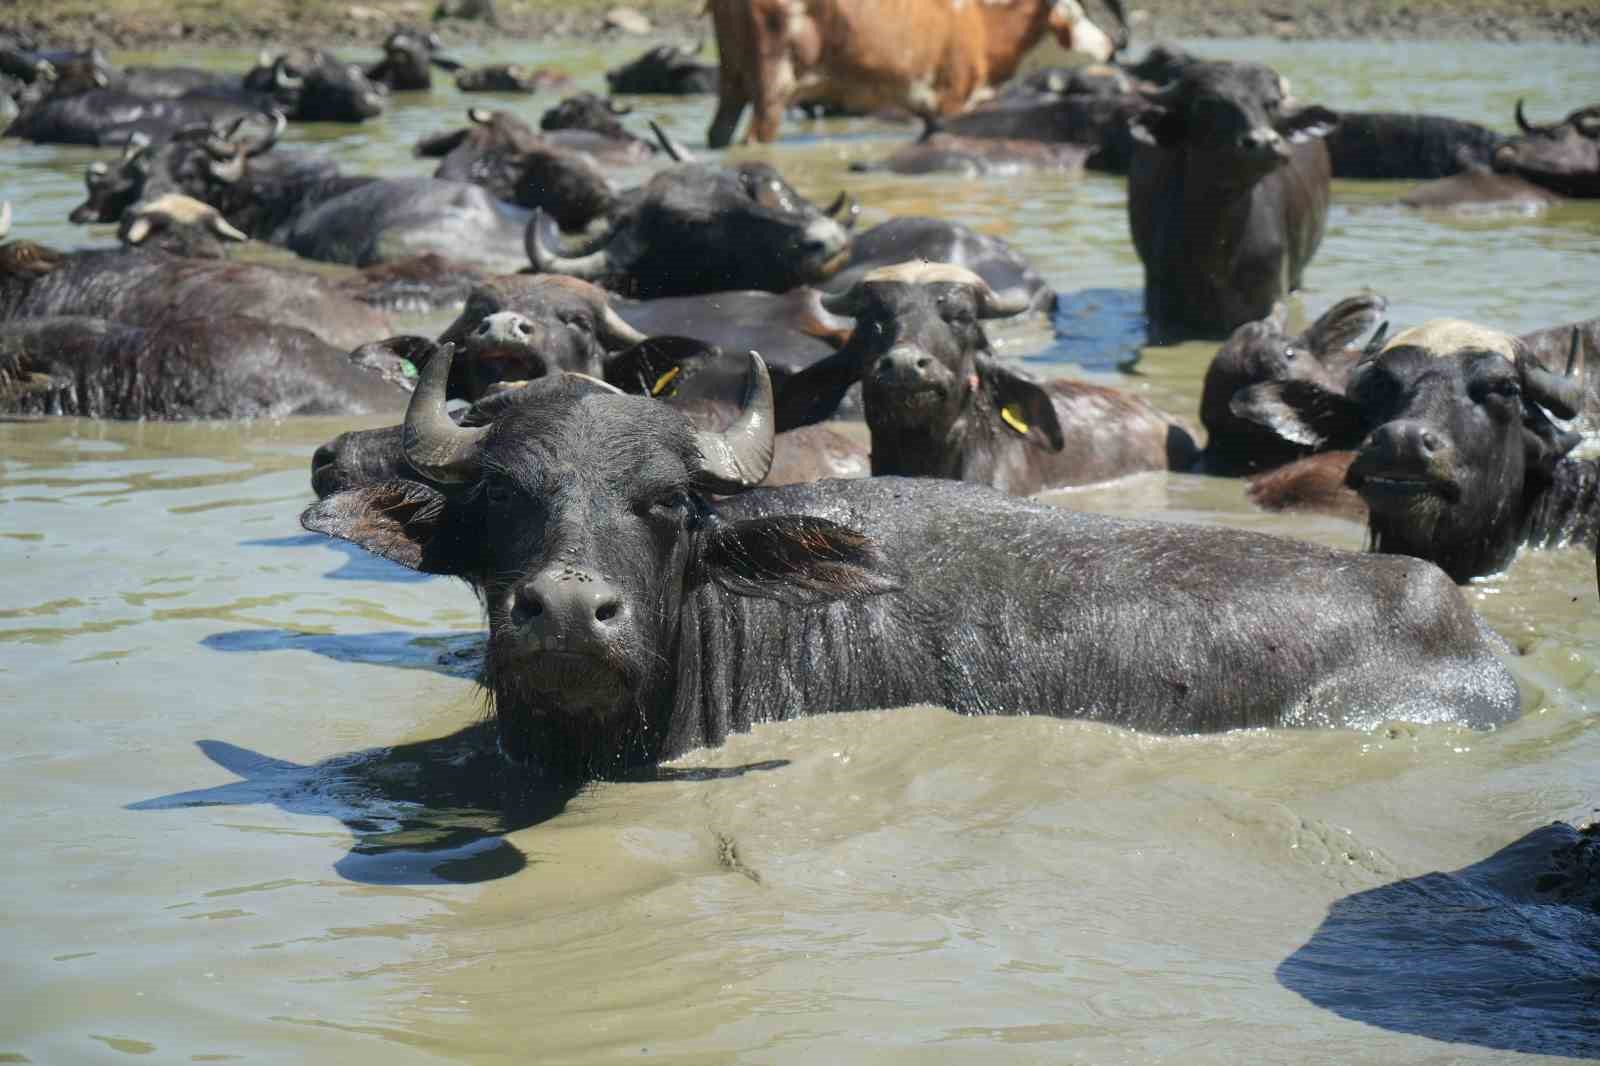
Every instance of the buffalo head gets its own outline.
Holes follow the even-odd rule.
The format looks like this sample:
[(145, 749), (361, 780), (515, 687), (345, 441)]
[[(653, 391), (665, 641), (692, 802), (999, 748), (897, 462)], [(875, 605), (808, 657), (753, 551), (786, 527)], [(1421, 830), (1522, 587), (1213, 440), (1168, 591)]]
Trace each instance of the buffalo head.
[(1527, 121), (1520, 98), (1516, 107), (1516, 120), (1521, 133), (1502, 144), (1494, 151), (1490, 161), (1497, 171), (1515, 174), (1533, 183), (1563, 195), (1584, 198), (1600, 197), (1600, 104), (1574, 111), (1558, 124), (1537, 126)]
[(231, 225), (214, 207), (179, 193), (169, 193), (153, 200), (136, 203), (124, 214), (118, 236), (129, 247), (155, 248), (177, 255), (198, 258), (224, 258), (226, 242), (246, 242), (249, 237)]
[(304, 527), (345, 539), (416, 570), (462, 576), (479, 591), (489, 618), (489, 646), (485, 670), (503, 752), (555, 778), (607, 775), (654, 757), (667, 745), (672, 706), (702, 645), (691, 605), (700, 587), (712, 583), (735, 594), (818, 600), (885, 589), (874, 547), (857, 533), (818, 519), (784, 515), (730, 523), (720, 518), (707, 494), (743, 491), (764, 478), (773, 455), (772, 394), (764, 366), (752, 353), (743, 410), (724, 433), (696, 430), (682, 413), (578, 374), (552, 375), (519, 390), (489, 425), (461, 428), (445, 415), (442, 405), (453, 352), (446, 344), (423, 370), (402, 430), (406, 456), (417, 477), (350, 489), (320, 501), (301, 515)]
[(263, 54), (257, 66), (245, 75), (245, 89), (271, 94), (289, 117), (301, 121), (323, 121), (357, 123), (381, 114), (385, 105), (385, 88), (372, 82), (358, 65), (343, 63), (333, 56), (319, 50), (309, 50), (273, 57)]
[(1130, 119), (1133, 136), (1143, 143), (1171, 150), (1184, 150), (1207, 167), (1246, 186), (1288, 162), (1292, 144), (1327, 135), (1337, 125), (1337, 115), (1321, 106), (1297, 107), (1289, 98), (1286, 80), (1269, 68), (1255, 63), (1194, 62), (1182, 67), (1175, 82), (1147, 96), (1150, 107)]

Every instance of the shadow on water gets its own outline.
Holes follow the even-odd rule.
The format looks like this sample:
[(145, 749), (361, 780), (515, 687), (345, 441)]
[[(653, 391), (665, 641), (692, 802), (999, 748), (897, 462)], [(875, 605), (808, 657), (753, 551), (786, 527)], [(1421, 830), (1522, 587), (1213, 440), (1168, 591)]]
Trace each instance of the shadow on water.
[[(332, 817), (343, 823), (355, 837), (348, 854), (333, 866), (343, 879), (366, 884), (405, 885), (482, 882), (516, 874), (528, 866), (527, 856), (503, 837), (558, 816), (577, 789), (531, 786), (522, 769), (499, 756), (493, 723), (481, 721), (442, 738), (340, 754), (309, 765), (280, 760), (218, 740), (197, 740), (201, 753), (242, 780), (220, 786), (171, 794), (126, 805), (131, 811), (167, 811), (196, 807), (269, 804), (294, 815)], [(648, 768), (623, 778), (628, 781), (710, 780), (781, 768), (786, 759), (733, 767), (692, 769)]]
[(1058, 293), (1052, 321), (1057, 340), (1049, 346), (1027, 358), (1034, 360), (1075, 363), (1090, 371), (1129, 370), (1138, 362), (1141, 348), (1146, 344), (1147, 325), (1142, 306), (1143, 291), (1139, 289), (1110, 289), (1098, 288)]
[(322, 634), (282, 629), (242, 629), (211, 634), (199, 642), (210, 650), (231, 653), (256, 653), (272, 651), (308, 651), (336, 661), (428, 670), (451, 676), (472, 679), (479, 675), (482, 665), (486, 638), (484, 633), (451, 631), (429, 634), (400, 631), (349, 634)]
[(301, 535), (241, 541), (242, 547), (290, 548), (319, 547), (337, 552), (344, 556), (343, 564), (322, 576), (331, 580), (358, 580), (400, 583), (418, 583), (433, 580), (435, 575), (417, 572), (369, 553), (353, 544), (328, 537), (321, 534), (310, 533)]
[(1557, 823), (1531, 832), (1490, 857), (1454, 873), (1433, 873), (1361, 892), (1336, 902), (1309, 941), (1279, 965), (1276, 978), (1287, 988), (1342, 1017), (1389, 1030), (1508, 1051), (1600, 1059), (1600, 836)]

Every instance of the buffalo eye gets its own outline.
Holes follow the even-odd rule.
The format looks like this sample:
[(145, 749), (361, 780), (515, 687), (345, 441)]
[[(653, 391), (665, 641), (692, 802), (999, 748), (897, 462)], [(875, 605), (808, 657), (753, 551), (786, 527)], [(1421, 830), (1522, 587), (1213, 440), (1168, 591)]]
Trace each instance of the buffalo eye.
[(1283, 359), (1287, 362), (1292, 362), (1297, 358), (1297, 353), (1294, 347), (1288, 345), (1283, 352)]
[(660, 494), (651, 499), (643, 510), (650, 516), (674, 521), (682, 518), (690, 509), (690, 500), (688, 495), (682, 488), (676, 488)]
[(1476, 383), (1470, 391), (1470, 395), (1474, 402), (1481, 405), (1492, 399), (1499, 400), (1515, 400), (1521, 396), (1520, 384), (1514, 378), (1504, 377)]

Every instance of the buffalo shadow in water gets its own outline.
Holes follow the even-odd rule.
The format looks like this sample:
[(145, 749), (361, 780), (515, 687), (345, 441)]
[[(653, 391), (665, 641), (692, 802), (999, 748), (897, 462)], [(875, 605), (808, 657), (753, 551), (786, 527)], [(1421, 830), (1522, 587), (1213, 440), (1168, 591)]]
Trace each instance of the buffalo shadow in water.
[[(493, 724), (485, 720), (436, 739), (345, 753), (308, 765), (279, 760), (216, 739), (195, 742), (205, 756), (242, 779), (226, 785), (176, 793), (126, 805), (129, 811), (164, 811), (203, 806), (271, 804), (291, 814), (332, 817), (342, 822), (355, 836), (348, 854), (333, 866), (339, 876), (356, 883), (392, 885), (476, 883), (513, 875), (528, 867), (527, 856), (503, 837), (558, 816), (576, 790), (531, 787), (517, 768), (498, 755)], [(783, 767), (788, 760), (775, 760), (735, 767), (694, 769), (656, 768), (629, 775), (629, 781), (709, 780)]]
[(1280, 964), (1275, 977), (1287, 988), (1342, 1017), (1398, 1032), (1522, 1053), (1600, 1058), (1600, 836), (1557, 822), (1531, 832), (1484, 860), (1453, 873), (1432, 873), (1359, 892), (1336, 902), (1309, 941)]
[(332, 550), (345, 557), (342, 565), (322, 576), (331, 580), (365, 580), (401, 583), (418, 583), (434, 580), (434, 575), (420, 573), (373, 555), (354, 545), (313, 533), (240, 541), (240, 547), (295, 548), (318, 547)]
[(1069, 292), (1058, 292), (1052, 318), (1056, 341), (1048, 347), (1030, 355), (1030, 359), (1072, 362), (1089, 371), (1129, 371), (1138, 362), (1149, 327), (1144, 313), (1142, 289), (1091, 288)]

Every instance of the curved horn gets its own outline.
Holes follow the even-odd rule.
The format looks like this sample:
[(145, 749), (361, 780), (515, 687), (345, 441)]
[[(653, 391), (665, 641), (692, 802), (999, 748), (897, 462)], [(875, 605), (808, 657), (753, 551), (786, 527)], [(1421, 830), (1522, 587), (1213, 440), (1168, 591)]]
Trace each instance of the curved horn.
[(1382, 352), (1388, 335), (1390, 323), (1386, 320), (1380, 323), (1365, 346), (1360, 357), (1360, 361), (1365, 362), (1375, 357)]
[(135, 131), (128, 138), (120, 162), (126, 164), (144, 152), (149, 146), (151, 142), (149, 137), (141, 131)]
[(207, 168), (210, 174), (218, 181), (225, 184), (235, 184), (243, 178), (245, 168), (244, 163), (245, 153), (238, 152), (226, 159), (213, 159), (208, 162)]
[(739, 415), (724, 432), (698, 431), (694, 439), (702, 458), (694, 479), (697, 486), (718, 494), (732, 494), (755, 486), (764, 480), (771, 468), (775, 443), (774, 398), (770, 376), (760, 355), (752, 349), (749, 354), (749, 369)]
[(541, 209), (536, 208), (529, 220), (524, 237), (525, 248), (533, 265), (542, 273), (562, 274), (592, 281), (603, 278), (611, 272), (609, 251), (605, 246), (587, 255), (565, 257), (549, 250), (548, 243), (556, 238), (556, 225)]
[(1030, 308), (1032, 301), (1029, 293), (1022, 289), (1008, 290), (1008, 295), (1003, 297), (996, 293), (985, 281), (978, 289), (978, 318), (983, 319), (1010, 317), (1023, 313)]
[(861, 283), (859, 279), (850, 288), (839, 292), (821, 295), (820, 302), (822, 307), (832, 314), (855, 318), (860, 313), (861, 295)]
[(1517, 361), (1525, 395), (1562, 419), (1574, 418), (1582, 411), (1585, 399), (1583, 377), (1584, 369), (1582, 329), (1576, 326), (1571, 331), (1571, 342), (1565, 374), (1557, 375), (1545, 369), (1536, 357), (1526, 349), (1519, 349)]
[(619, 350), (647, 340), (648, 336), (635, 328), (620, 316), (614, 308), (610, 304), (605, 305), (597, 323), (599, 337), (608, 350)]
[(663, 152), (675, 163), (694, 162), (696, 158), (685, 148), (679, 144), (666, 133), (655, 120), (651, 119), (648, 124)]
[(220, 239), (237, 242), (248, 242), (249, 237), (230, 223), (218, 212), (213, 212), (208, 216), (207, 224), (212, 233)]
[(446, 389), (455, 347), (451, 342), (442, 345), (421, 371), (417, 385), (410, 398), (402, 430), (402, 445), (406, 459), (424, 477), (439, 483), (459, 483), (470, 479), (478, 472), (478, 446), (490, 430), (489, 426), (467, 429), (457, 426), (445, 412)]
[(845, 207), (847, 200), (847, 195), (845, 191), (841, 190), (834, 201), (823, 212), (831, 218), (836, 216)]
[(148, 238), (152, 230), (152, 225), (147, 217), (141, 216), (132, 221), (122, 238), (129, 244), (138, 245)]
[(274, 109), (267, 113), (272, 121), (272, 128), (266, 135), (249, 146), (245, 152), (245, 158), (252, 158), (263, 154), (273, 148), (287, 127), (287, 117), (281, 109)]
[(298, 90), (304, 86), (305, 80), (303, 76), (288, 75), (286, 68), (286, 64), (280, 59), (275, 67), (274, 74), (274, 82), (277, 87), (289, 91)]
[(610, 114), (620, 117), (630, 115), (634, 109), (631, 106), (620, 104), (609, 97), (604, 100), (604, 105)]
[(484, 108), (478, 107), (473, 107), (468, 109), (467, 116), (472, 123), (479, 125), (487, 125), (491, 123), (493, 118), (493, 113)]
[(90, 179), (88, 183), (92, 186), (93, 183), (92, 178), (103, 178), (109, 174), (109, 165), (102, 161), (97, 161), (90, 164), (86, 171), (86, 178)]
[(12, 206), (10, 201), (0, 201), (0, 239), (3, 239), (9, 233), (12, 221)]
[(1526, 120), (1524, 110), (1524, 103), (1523, 98), (1519, 97), (1516, 104), (1514, 113), (1517, 124), (1520, 130), (1524, 133), (1530, 133), (1535, 132), (1535, 128)]

